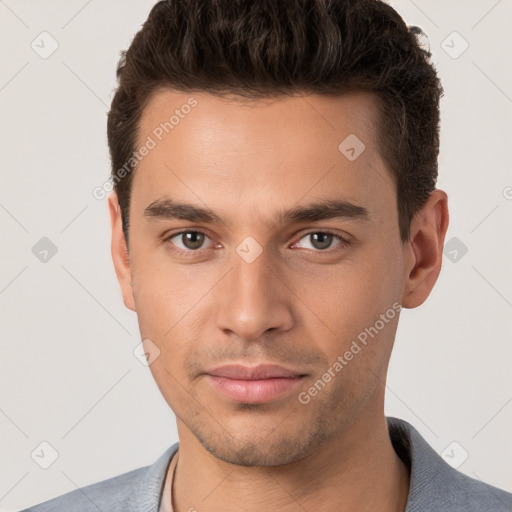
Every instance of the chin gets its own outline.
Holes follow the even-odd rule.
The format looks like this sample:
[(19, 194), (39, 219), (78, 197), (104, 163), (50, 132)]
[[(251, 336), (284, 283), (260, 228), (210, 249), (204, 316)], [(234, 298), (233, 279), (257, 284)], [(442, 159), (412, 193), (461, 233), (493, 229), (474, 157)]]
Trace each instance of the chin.
[(261, 434), (250, 432), (230, 436), (226, 430), (224, 436), (210, 436), (195, 432), (194, 434), (201, 444), (207, 450), (216, 458), (228, 463), (241, 466), (279, 466), (289, 464), (305, 458), (311, 454), (321, 443), (324, 437), (322, 433), (306, 433), (302, 430), (294, 435), (289, 432), (282, 432), (278, 434), (270, 435), (262, 432)]

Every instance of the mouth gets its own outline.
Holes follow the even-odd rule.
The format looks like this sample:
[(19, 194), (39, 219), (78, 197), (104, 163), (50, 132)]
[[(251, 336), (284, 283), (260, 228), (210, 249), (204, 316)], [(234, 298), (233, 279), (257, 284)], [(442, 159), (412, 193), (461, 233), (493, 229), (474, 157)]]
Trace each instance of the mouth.
[(241, 365), (227, 365), (215, 368), (206, 372), (206, 378), (215, 391), (231, 400), (242, 403), (263, 403), (280, 398), (289, 393), (302, 382), (307, 375), (278, 365), (268, 364), (261, 364), (253, 367), (249, 367)]

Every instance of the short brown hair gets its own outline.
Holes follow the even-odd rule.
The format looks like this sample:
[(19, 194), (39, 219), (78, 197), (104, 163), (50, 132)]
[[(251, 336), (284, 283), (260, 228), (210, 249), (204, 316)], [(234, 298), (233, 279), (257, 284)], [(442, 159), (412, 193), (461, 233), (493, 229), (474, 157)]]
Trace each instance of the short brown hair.
[(166, 0), (156, 3), (127, 51), (123, 51), (117, 69), (118, 87), (113, 98), (108, 118), (107, 128), (114, 183), (122, 213), (123, 229), (128, 245), (129, 207), (133, 172), (127, 172), (121, 180), (116, 174), (130, 159), (135, 149), (141, 115), (152, 94), (161, 88), (183, 92), (201, 91), (217, 95), (235, 95), (249, 99), (308, 93), (324, 95), (338, 95), (352, 91), (368, 91), (376, 94), (380, 104), (378, 132), (380, 153), (390, 170), (396, 185), (399, 230), (402, 243), (410, 239), (410, 221), (435, 189), (439, 146), (439, 101), (443, 91), (428, 51), (421, 47), (416, 37), (418, 27), (408, 27), (398, 13), (381, 0)]

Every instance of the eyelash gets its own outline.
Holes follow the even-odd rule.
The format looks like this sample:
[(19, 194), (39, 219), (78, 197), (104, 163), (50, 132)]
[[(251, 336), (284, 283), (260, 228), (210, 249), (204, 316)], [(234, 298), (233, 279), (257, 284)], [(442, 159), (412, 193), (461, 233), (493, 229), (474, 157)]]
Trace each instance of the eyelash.
[[(306, 249), (309, 251), (313, 250), (313, 252), (321, 254), (334, 254), (350, 246), (351, 242), (350, 242), (339, 235), (329, 230), (314, 230), (303, 234), (299, 240), (301, 240), (309, 235), (319, 233), (332, 235), (341, 242), (332, 249), (320, 250)], [(199, 233), (204, 235), (209, 238), (207, 233), (198, 229), (186, 230), (174, 233), (164, 238), (164, 242), (169, 242), (173, 246), (172, 251), (177, 253), (177, 254), (192, 258), (199, 254), (204, 249), (190, 250), (185, 250), (175, 247), (170, 240), (175, 237), (187, 233)]]

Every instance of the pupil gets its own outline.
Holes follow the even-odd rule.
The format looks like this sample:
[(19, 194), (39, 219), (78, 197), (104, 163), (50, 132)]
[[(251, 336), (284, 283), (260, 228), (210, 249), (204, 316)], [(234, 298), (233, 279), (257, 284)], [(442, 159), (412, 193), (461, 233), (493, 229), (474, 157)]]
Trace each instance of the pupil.
[(188, 232), (183, 235), (185, 237), (184, 244), (187, 248), (192, 249), (196, 249), (202, 246), (204, 234), (197, 232)]
[(332, 235), (328, 233), (314, 233), (309, 236), (313, 237), (313, 244), (316, 248), (320, 249), (324, 249), (329, 247), (331, 240)]

